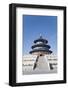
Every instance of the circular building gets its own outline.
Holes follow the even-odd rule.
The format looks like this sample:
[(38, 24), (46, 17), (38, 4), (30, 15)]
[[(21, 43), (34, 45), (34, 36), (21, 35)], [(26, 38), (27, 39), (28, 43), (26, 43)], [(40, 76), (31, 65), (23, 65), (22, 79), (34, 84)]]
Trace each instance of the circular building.
[(33, 44), (31, 48), (33, 49), (28, 53), (38, 55), (51, 54), (53, 52), (49, 49), (51, 48), (50, 45), (46, 44), (49, 42), (41, 36), (37, 39), (35, 40), (34, 41), (34, 46)]

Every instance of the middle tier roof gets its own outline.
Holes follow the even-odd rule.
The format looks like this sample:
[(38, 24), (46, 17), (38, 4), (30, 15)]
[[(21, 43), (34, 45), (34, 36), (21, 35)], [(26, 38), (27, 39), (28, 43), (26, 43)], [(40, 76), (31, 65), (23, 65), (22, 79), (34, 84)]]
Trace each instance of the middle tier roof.
[(36, 47), (45, 47), (49, 49), (51, 48), (50, 45), (46, 45), (46, 44), (41, 43), (39, 44), (35, 44), (30, 48), (34, 49)]

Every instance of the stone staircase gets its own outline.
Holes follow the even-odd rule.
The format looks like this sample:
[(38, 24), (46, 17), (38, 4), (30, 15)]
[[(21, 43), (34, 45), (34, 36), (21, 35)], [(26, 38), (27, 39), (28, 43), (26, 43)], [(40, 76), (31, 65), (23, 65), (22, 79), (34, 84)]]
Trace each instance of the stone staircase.
[(36, 65), (35, 69), (38, 69), (43, 70), (41, 69), (49, 70), (49, 65), (47, 60), (48, 59), (43, 56), (41, 56), (37, 57), (38, 60), (37, 61), (36, 63), (35, 61)]

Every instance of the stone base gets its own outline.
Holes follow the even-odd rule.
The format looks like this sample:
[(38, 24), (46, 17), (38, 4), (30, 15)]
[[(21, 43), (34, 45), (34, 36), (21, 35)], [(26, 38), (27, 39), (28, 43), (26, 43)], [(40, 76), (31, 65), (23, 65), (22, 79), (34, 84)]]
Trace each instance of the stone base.
[(27, 70), (23, 71), (23, 75), (27, 75), (36, 74), (46, 74), (53, 73), (57, 73), (57, 68), (53, 70), (50, 70), (50, 67), (47, 59), (46, 56), (39, 56), (37, 63), (35, 61), (36, 65), (36, 68), (34, 69)]

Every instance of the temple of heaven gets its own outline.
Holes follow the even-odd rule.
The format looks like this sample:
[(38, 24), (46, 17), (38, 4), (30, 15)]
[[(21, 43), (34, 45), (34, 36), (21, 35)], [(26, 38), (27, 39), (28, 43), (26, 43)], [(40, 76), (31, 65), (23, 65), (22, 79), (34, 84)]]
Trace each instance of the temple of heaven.
[(53, 52), (49, 49), (51, 48), (50, 45), (46, 44), (49, 42), (40, 35), (40, 37), (38, 39), (34, 40), (34, 44), (31, 48), (33, 49), (28, 53), (32, 54), (39, 55), (51, 54)]

